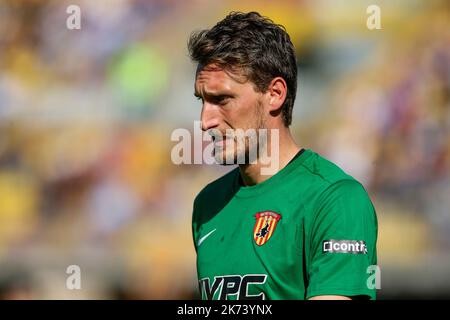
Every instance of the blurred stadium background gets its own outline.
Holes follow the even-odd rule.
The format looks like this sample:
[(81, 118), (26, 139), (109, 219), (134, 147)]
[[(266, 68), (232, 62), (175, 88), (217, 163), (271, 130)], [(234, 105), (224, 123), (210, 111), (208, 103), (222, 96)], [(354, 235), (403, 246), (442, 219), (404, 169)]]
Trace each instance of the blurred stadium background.
[[(200, 105), (193, 95), (194, 66), (187, 57), (186, 40), (192, 31), (211, 26), (232, 10), (248, 11), (255, 10), (286, 26), (297, 49), (299, 65), (299, 86), (292, 127), (298, 142), (336, 162), (365, 185), (377, 209), (379, 224), (378, 256), (381, 273), (380, 299), (415, 298), (450, 298), (450, 3), (446, 1), (372, 1), (358, 0), (336, 1), (218, 1), (196, 0), (10, 1), (0, 0), (0, 299), (189, 299), (198, 297), (190, 224), (193, 198), (202, 187), (229, 169), (218, 166), (172, 164), (170, 134), (176, 128), (193, 129), (193, 121), (199, 119)], [(81, 266), (82, 290), (66, 290), (66, 268), (73, 264)], [(372, 3), (381, 7), (382, 29), (370, 31), (366, 28), (367, 8)], [(81, 30), (68, 30), (66, 9), (71, 3), (81, 7)]]

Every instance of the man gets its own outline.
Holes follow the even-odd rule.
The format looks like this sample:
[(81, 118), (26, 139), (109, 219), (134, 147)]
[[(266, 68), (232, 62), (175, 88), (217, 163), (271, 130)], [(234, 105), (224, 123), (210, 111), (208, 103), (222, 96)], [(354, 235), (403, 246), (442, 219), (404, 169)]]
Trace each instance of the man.
[[(376, 264), (377, 219), (372, 203), (362, 185), (335, 165), (311, 150), (300, 148), (293, 139), (289, 129), (296, 92), (297, 68), (294, 48), (285, 29), (255, 12), (230, 14), (211, 29), (191, 34), (188, 45), (191, 57), (198, 64), (195, 83), (195, 94), (202, 102), (201, 122), (202, 130), (210, 132), (214, 141), (214, 155), (217, 161), (222, 163), (231, 158), (239, 166), (219, 179), (209, 184), (199, 193), (194, 202), (192, 229), (197, 258), (197, 269), (202, 299), (349, 299), (360, 297), (375, 299), (375, 289), (368, 285), (369, 266)], [(270, 134), (264, 139), (246, 139), (244, 144), (236, 143), (236, 135), (231, 134), (238, 129), (245, 130), (257, 129), (259, 138), (263, 128)], [(271, 158), (278, 163), (278, 169), (270, 174), (262, 174), (261, 151), (272, 152)], [(260, 152), (255, 160), (250, 155), (255, 148)], [(275, 151), (273, 141), (277, 142)]]

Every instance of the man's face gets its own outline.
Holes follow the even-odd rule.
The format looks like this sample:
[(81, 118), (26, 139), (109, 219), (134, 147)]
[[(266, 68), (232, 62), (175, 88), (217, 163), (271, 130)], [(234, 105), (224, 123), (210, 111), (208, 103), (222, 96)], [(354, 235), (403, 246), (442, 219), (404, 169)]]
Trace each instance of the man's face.
[[(236, 163), (238, 159), (248, 159), (249, 150), (255, 150), (252, 148), (259, 148), (257, 139), (245, 139), (245, 143), (237, 143), (237, 139), (235, 134), (232, 133), (241, 128), (244, 132), (250, 129), (258, 130), (257, 129), (265, 128), (265, 119), (263, 97), (263, 93), (255, 91), (254, 84), (237, 75), (230, 75), (230, 73), (214, 65), (208, 65), (199, 69), (196, 76), (195, 87), (195, 95), (202, 100), (202, 105), (201, 120), (202, 130), (207, 131), (212, 135), (214, 143), (214, 157), (218, 163), (223, 163), (230, 164)], [(232, 163), (226, 159), (233, 159)]]

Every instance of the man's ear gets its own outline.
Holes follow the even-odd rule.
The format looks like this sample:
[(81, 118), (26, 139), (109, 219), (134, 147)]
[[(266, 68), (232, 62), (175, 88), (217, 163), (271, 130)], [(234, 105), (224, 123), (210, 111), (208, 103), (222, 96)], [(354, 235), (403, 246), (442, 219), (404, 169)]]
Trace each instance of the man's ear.
[(275, 77), (270, 83), (266, 92), (268, 96), (269, 108), (270, 112), (275, 112), (280, 110), (286, 98), (287, 92), (287, 85), (284, 79), (280, 77)]

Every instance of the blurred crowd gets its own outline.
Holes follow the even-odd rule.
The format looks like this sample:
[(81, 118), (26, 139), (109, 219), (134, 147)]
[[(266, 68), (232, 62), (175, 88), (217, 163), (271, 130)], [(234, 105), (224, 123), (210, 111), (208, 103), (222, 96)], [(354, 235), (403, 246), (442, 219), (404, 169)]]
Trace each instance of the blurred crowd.
[[(231, 10), (257, 10), (286, 26), (298, 51), (299, 81), (293, 128), (298, 142), (334, 161), (365, 185), (377, 209), (380, 227), (378, 252), (383, 276), (396, 278), (395, 270), (433, 264), (433, 252), (450, 266), (450, 8), (446, 1), (432, 1), (410, 6), (407, 1), (382, 7), (383, 30), (369, 31), (365, 25), (367, 4), (352, 2), (356, 7), (340, 7), (325, 1), (281, 1), (276, 5), (257, 1), (231, 2), (132, 0), (78, 1), (0, 1), (0, 298), (190, 299), (198, 297), (195, 264), (190, 224), (193, 198), (201, 188), (231, 168), (203, 165), (174, 165), (170, 160), (172, 130), (182, 127), (192, 130), (194, 120), (198, 120), (200, 107), (193, 96), (194, 67), (187, 56), (186, 43), (190, 32), (212, 25)], [(81, 267), (82, 290), (66, 290), (67, 267), (75, 264)], [(72, 3), (81, 7), (81, 30), (66, 29), (67, 8)], [(380, 296), (392, 297), (403, 282), (395, 280)], [(444, 269), (434, 277), (450, 277)], [(446, 286), (446, 294), (450, 296), (450, 284)], [(421, 290), (413, 285), (409, 290)]]

